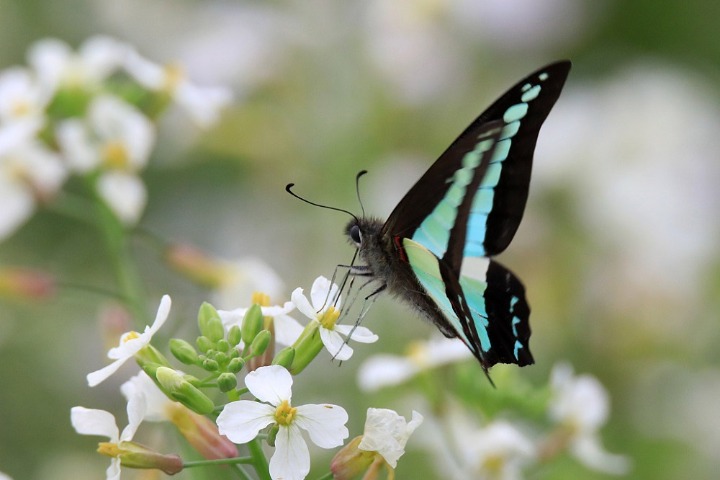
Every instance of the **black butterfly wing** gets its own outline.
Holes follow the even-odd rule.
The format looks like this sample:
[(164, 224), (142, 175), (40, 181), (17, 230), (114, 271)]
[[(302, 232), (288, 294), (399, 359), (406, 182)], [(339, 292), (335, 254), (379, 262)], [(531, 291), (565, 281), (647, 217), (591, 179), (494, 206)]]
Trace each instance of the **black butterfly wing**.
[(454, 331), (468, 346), (486, 369), (498, 362), (525, 365), (534, 363), (528, 344), (530, 330), (528, 321), (529, 311), (522, 284), (513, 273), (489, 258), (472, 268), (466, 257), (487, 257), (503, 251), (512, 239), (520, 223), (527, 199), (534, 150), (540, 128), (558, 97), (569, 72), (570, 62), (558, 62), (534, 72), (513, 87), (496, 101), (460, 135), (410, 190), (394, 210), (383, 227), (383, 236), (392, 238), (395, 245), (400, 244), (416, 279), (436, 307), (432, 320), (445, 332)]
[[(455, 256), (491, 256), (502, 252), (512, 239), (520, 223), (527, 199), (534, 151), (539, 130), (559, 96), (570, 69), (570, 61), (561, 61), (542, 68), (523, 79), (498, 99), (465, 129), (409, 191), (390, 215), (383, 228), (383, 234), (416, 239), (442, 259), (446, 251), (455, 251)], [(473, 196), (473, 204), (469, 211), (461, 215), (442, 203), (453, 183), (453, 176), (462, 166), (463, 158), (474, 151), (478, 143), (478, 136), (488, 129), (487, 123), (502, 122), (503, 130), (484, 178), (475, 192), (467, 192)], [(466, 225), (466, 234), (461, 242), (449, 243), (449, 229), (438, 228), (450, 224)]]

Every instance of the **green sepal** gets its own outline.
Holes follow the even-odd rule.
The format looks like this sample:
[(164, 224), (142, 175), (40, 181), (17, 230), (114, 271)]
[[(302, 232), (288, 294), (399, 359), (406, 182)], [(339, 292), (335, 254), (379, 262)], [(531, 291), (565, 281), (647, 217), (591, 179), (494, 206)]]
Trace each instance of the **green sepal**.
[(318, 354), (322, 350), (323, 346), (319, 330), (319, 322), (311, 321), (305, 328), (298, 339), (292, 346), (295, 350), (295, 354), (289, 370), (291, 374), (295, 375), (300, 373)]
[(267, 440), (266, 440), (269, 446), (274, 447), (275, 447), (275, 443), (277, 435), (279, 431), (279, 426), (278, 424), (274, 424), (270, 429), (268, 433)]
[(245, 361), (243, 358), (239, 357), (234, 357), (236, 358), (231, 359), (228, 365), (227, 369), (228, 371), (236, 374), (240, 372), (245, 365)]
[(202, 353), (206, 353), (215, 347), (215, 343), (211, 341), (208, 337), (204, 336), (199, 336), (196, 340), (196, 344), (198, 348)]
[(233, 347), (237, 346), (241, 342), (242, 338), (241, 330), (238, 325), (233, 325), (229, 330), (227, 336), (227, 340), (229, 344)]
[(211, 413), (215, 407), (213, 401), (197, 388), (184, 378), (182, 374), (170, 368), (164, 367), (159, 367), (156, 371), (155, 377), (162, 390), (172, 399), (176, 400), (197, 413), (204, 415)]
[(292, 346), (288, 346), (279, 352), (274, 358), (271, 363), (273, 365), (279, 365), (284, 367), (289, 370), (291, 366), (295, 356), (295, 350)]

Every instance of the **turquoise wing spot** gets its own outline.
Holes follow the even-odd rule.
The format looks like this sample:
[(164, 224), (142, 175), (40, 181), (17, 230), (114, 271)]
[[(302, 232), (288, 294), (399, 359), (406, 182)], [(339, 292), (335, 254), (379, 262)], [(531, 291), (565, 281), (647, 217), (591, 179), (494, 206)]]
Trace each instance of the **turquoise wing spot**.
[(521, 100), (526, 103), (537, 98), (541, 90), (541, 86), (540, 85), (536, 85), (524, 91), (523, 95), (521, 96)]
[(471, 278), (462, 276), (459, 281), (467, 303), (470, 309), (472, 318), (480, 341), (480, 346), (484, 352), (490, 351), (491, 345), (487, 330), (488, 324), (487, 312), (485, 304), (484, 293), (487, 287), (487, 283)]
[[(483, 153), (493, 147), (494, 141), (489, 139), (479, 140), (474, 150), (463, 156), (461, 168), (455, 171), (453, 175), (447, 181), (451, 184), (444, 197), (413, 233), (412, 239), (424, 246), (438, 258), (442, 258), (447, 250), (451, 230), (456, 220), (458, 207), (467, 193), (467, 186), (472, 180), (475, 168), (479, 166)], [(495, 174), (499, 180), (500, 169), (498, 168)]]
[(529, 107), (528, 104), (523, 102), (523, 103), (516, 104), (508, 108), (503, 115), (503, 119), (505, 123), (508, 123), (520, 120), (526, 116)]
[(519, 360), (519, 353), (520, 349), (525, 348), (519, 340), (516, 340), (514, 346), (514, 353), (513, 351), (516, 360)]
[(465, 334), (460, 321), (455, 314), (448, 298), (445, 293), (445, 286), (439, 268), (438, 259), (433, 253), (420, 243), (407, 238), (403, 238), (403, 245), (413, 272), (421, 285), (452, 326), (458, 335), (466, 344), (471, 345)]

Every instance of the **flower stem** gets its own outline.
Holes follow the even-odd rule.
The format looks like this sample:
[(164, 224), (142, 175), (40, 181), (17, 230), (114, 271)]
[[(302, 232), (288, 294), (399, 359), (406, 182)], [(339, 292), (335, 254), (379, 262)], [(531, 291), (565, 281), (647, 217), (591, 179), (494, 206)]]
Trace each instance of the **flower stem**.
[(247, 443), (248, 448), (253, 459), (253, 464), (258, 475), (261, 480), (272, 480), (269, 474), (269, 467), (267, 459), (264, 454), (259, 440), (256, 438)]

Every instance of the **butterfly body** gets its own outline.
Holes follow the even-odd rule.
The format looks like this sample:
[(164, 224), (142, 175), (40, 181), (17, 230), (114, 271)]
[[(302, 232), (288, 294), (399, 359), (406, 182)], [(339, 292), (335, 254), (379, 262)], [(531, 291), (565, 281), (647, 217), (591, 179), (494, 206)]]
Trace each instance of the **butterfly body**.
[(531, 74), (509, 90), (480, 115), (446, 150), (401, 200), (385, 222), (376, 218), (355, 218), (346, 226), (346, 232), (365, 265), (354, 266), (351, 273), (366, 276), (378, 281), (379, 285), (371, 295), (385, 290), (412, 306), (436, 325), (445, 336), (461, 338), (486, 370), (496, 363), (512, 363), (524, 366), (534, 362), (529, 346), (529, 308), (522, 283), (513, 273), (491, 258), (505, 249), (512, 239), (520, 223), (527, 199), (534, 150), (540, 128), (559, 95), (570, 68), (570, 63), (565, 61), (549, 65)]

